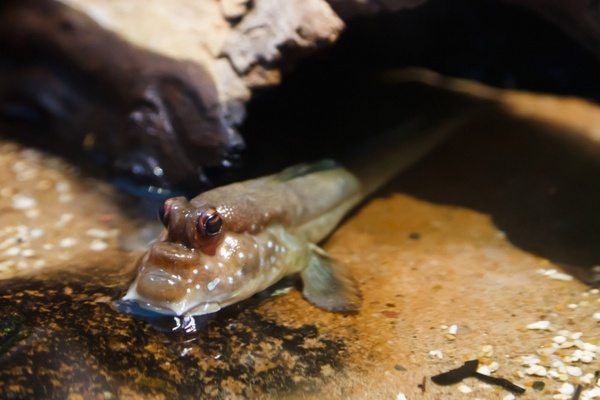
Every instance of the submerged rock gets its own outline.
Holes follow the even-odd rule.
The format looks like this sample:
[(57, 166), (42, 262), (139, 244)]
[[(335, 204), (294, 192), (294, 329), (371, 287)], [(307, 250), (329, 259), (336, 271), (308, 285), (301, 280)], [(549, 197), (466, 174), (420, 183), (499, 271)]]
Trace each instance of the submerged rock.
[(321, 336), (316, 325), (277, 322), (276, 318), (256, 308), (257, 297), (205, 319), (196, 319), (196, 326), (173, 317), (141, 320), (116, 309), (114, 301), (120, 298), (127, 287), (130, 272), (116, 264), (109, 267), (94, 268), (81, 272), (52, 272), (33, 278), (17, 278), (0, 281), (0, 324), (3, 329), (0, 339), (0, 396), (4, 399), (31, 398), (66, 398), (75, 394), (87, 398), (118, 398), (133, 394), (145, 398), (217, 398), (237, 396), (249, 397), (311, 391), (330, 379), (330, 374), (322, 374), (322, 366), (327, 365), (335, 370), (339, 369), (345, 356), (345, 343), (341, 338)]

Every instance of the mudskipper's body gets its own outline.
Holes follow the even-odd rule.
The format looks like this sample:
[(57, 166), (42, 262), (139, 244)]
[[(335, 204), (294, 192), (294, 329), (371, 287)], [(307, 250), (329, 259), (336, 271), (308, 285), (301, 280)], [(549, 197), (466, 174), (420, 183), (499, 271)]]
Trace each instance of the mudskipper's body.
[(138, 302), (142, 307), (169, 315), (200, 315), (214, 312), (224, 307), (245, 299), (265, 289), (287, 275), (298, 273), (303, 281), (303, 295), (310, 302), (323, 309), (331, 311), (350, 311), (360, 308), (361, 299), (358, 286), (344, 265), (329, 257), (317, 244), (332, 231), (347, 212), (363, 198), (359, 181), (348, 171), (331, 161), (326, 160), (315, 164), (291, 167), (278, 174), (221, 187), (204, 193), (189, 201), (182, 197), (169, 199), (165, 203), (161, 218), (166, 230), (139, 261), (138, 275), (124, 299)]
[(377, 149), (361, 157), (354, 157), (344, 168), (329, 160), (289, 168), (278, 174), (221, 187), (201, 194), (189, 202), (182, 197), (166, 200), (161, 218), (166, 230), (139, 261), (138, 275), (123, 299), (135, 301), (144, 308), (171, 315), (199, 315), (211, 313), (247, 298), (270, 286), (286, 275), (299, 273), (303, 286), (303, 296), (313, 304), (327, 311), (351, 311), (360, 308), (361, 298), (358, 286), (344, 265), (328, 256), (317, 244), (329, 235), (346, 213), (367, 196), (436, 147), (458, 125), (473, 113), (448, 119), (444, 114), (438, 119), (411, 121), (379, 137)]

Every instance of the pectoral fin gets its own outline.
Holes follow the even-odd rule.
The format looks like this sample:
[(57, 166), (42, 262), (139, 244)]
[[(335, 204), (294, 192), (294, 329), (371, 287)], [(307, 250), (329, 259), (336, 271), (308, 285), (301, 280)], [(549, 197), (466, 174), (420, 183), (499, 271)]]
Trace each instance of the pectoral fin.
[(359, 309), (362, 303), (361, 294), (357, 283), (352, 277), (349, 271), (343, 264), (329, 256), (325, 251), (315, 245), (311, 246), (313, 253), (306, 269), (300, 274), (303, 282), (303, 296), (311, 303), (318, 307), (328, 311), (354, 311)]

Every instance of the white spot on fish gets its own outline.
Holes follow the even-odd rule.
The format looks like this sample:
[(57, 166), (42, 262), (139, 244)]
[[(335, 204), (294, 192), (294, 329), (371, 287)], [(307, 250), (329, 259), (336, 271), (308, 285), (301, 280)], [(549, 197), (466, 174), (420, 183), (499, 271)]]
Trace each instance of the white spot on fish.
[(267, 243), (267, 248), (271, 248), (273, 247), (273, 243), (270, 239)]
[(200, 285), (198, 284), (197, 283), (195, 287), (198, 291), (200, 289)]
[(222, 262), (218, 262), (218, 264), (217, 264), (219, 268), (223, 268), (223, 266), (224, 266)]
[(248, 259), (253, 259), (254, 258), (254, 254), (253, 253), (249, 253), (248, 255)]
[(208, 265), (204, 265), (204, 269), (207, 270), (209, 269), (209, 266)]
[(286, 247), (283, 247), (282, 245), (281, 249), (281, 253), (285, 253), (286, 251)]
[(242, 276), (242, 271), (240, 268), (236, 273), (237, 276), (240, 277)]
[(187, 281), (190, 285), (192, 283), (192, 279), (188, 279)]
[(276, 258), (275, 256), (271, 256), (269, 261), (270, 261), (271, 264), (275, 263), (276, 259)]
[(187, 293), (191, 293), (191, 289), (189, 288), (187, 288), (186, 291)]
[(280, 248), (279, 245), (275, 245), (275, 252), (279, 252)]
[(227, 280), (229, 284), (233, 284), (234, 280), (232, 277), (228, 277)]
[(214, 289), (220, 281), (220, 278), (215, 278), (214, 280), (209, 283), (208, 283), (207, 287), (209, 291), (215, 290)]
[(245, 258), (245, 254), (243, 252), (239, 252), (238, 254), (238, 258), (240, 259), (244, 259)]
[(197, 275), (198, 274), (198, 270), (196, 269), (194, 269), (193, 272), (194, 275)]

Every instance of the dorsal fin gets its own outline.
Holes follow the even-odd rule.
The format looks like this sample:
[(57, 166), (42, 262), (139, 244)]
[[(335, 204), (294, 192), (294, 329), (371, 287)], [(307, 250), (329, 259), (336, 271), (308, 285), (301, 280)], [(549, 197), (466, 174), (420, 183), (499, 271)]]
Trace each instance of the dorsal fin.
[(292, 166), (285, 169), (276, 175), (277, 179), (281, 181), (286, 181), (312, 173), (317, 172), (338, 168), (340, 167), (340, 164), (333, 160), (329, 159), (323, 159), (313, 163), (303, 163)]

